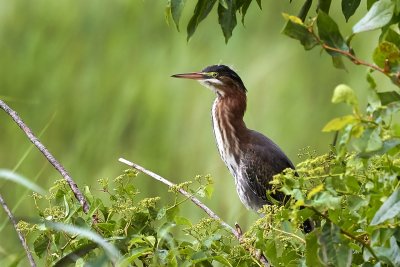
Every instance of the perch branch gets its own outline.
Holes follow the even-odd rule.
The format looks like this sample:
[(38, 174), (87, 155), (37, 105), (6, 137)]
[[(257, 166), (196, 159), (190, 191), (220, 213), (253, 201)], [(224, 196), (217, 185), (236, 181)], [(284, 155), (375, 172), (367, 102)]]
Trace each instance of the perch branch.
[(46, 158), (54, 167), (61, 175), (66, 181), (68, 183), (76, 198), (80, 203), (85, 213), (88, 213), (89, 209), (89, 205), (87, 201), (81, 192), (78, 187), (64, 167), (60, 164), (43, 144), (39, 140), (33, 133), (29, 127), (24, 123), (17, 113), (17, 112), (10, 108), (4, 101), (0, 100), (0, 106), (15, 122), (23, 131), (29, 139), (41, 152)]
[[(242, 239), (242, 233), (236, 229), (232, 227), (224, 221), (215, 213), (197, 198), (185, 190), (179, 187), (178, 191), (183, 195), (189, 199), (196, 205), (208, 214), (207, 215), (216, 220), (219, 221), (222, 226), (230, 230), (235, 237), (236, 237), (240, 243)], [(122, 158), (120, 158), (119, 161), (157, 180), (165, 184), (171, 188), (177, 185), (155, 173), (142, 167), (139, 165)], [(249, 251), (252, 256), (257, 259), (261, 262), (263, 266), (271, 266), (265, 256), (261, 253), (257, 253), (257, 250), (253, 247), (246, 247), (245, 249)]]
[(32, 267), (36, 267), (36, 264), (31, 253), (24, 237), (19, 229), (18, 229), (16, 220), (11, 211), (8, 207), (3, 198), (1, 194), (0, 195), (0, 202), (2, 206), (9, 218), (14, 228), (18, 235), (18, 237), (26, 253), (31, 266)]

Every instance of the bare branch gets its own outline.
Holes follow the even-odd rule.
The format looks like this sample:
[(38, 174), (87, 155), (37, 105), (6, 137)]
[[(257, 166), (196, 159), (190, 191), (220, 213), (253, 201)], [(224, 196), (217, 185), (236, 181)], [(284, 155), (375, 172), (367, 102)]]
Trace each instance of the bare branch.
[(11, 211), (8, 207), (3, 198), (1, 194), (0, 195), (0, 202), (14, 227), (18, 235), (20, 241), (26, 253), (31, 266), (34, 267), (36, 267), (36, 264), (31, 253), (24, 237), (17, 227), (17, 223)]
[(54, 157), (49, 151), (39, 140), (33, 133), (29, 127), (25, 124), (15, 111), (8, 106), (4, 101), (0, 100), (0, 106), (15, 122), (24, 132), (29, 139), (42, 153), (47, 159), (62, 176), (66, 180), (74, 194), (76, 198), (82, 206), (84, 213), (88, 213), (89, 209), (89, 205), (87, 201), (79, 189), (77, 185), (65, 169)]
[[(239, 226), (240, 231), (239, 231), (232, 227), (224, 221), (215, 213), (197, 198), (185, 190), (179, 187), (178, 191), (183, 195), (189, 199), (196, 205), (200, 208), (207, 213), (207, 215), (216, 220), (219, 221), (222, 226), (226, 228), (241, 242), (242, 236), (241, 230)], [(129, 161), (123, 158), (120, 158), (119, 161), (147, 175), (165, 184), (171, 188), (177, 185), (155, 173), (142, 167), (139, 165)], [(252, 256), (261, 262), (263, 266), (271, 266), (266, 258), (262, 253), (258, 253), (258, 250), (253, 247), (245, 247), (246, 250), (249, 251)]]

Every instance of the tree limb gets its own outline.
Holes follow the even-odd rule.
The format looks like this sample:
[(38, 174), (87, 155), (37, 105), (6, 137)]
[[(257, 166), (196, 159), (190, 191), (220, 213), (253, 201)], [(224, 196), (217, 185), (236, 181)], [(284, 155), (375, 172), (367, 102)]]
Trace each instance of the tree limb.
[[(233, 235), (237, 238), (240, 243), (242, 239), (242, 233), (229, 225), (224, 221), (215, 213), (197, 198), (182, 188), (178, 188), (178, 191), (183, 195), (189, 199), (196, 205), (208, 214), (207, 215), (216, 220), (220, 222), (221, 225), (231, 231)], [(123, 158), (120, 158), (119, 161), (147, 175), (165, 184), (171, 188), (177, 185), (155, 173), (142, 167), (139, 165), (129, 161)], [(254, 247), (244, 247), (251, 255), (253, 257), (260, 261), (263, 266), (269, 267), (270, 265), (266, 257), (262, 253), (258, 253)]]
[(36, 264), (31, 253), (24, 237), (17, 227), (17, 223), (11, 211), (8, 207), (3, 198), (1, 194), (0, 195), (0, 202), (9, 218), (14, 228), (18, 235), (18, 237), (26, 253), (31, 266), (32, 267), (36, 267)]
[(73, 180), (69, 174), (65, 169), (54, 157), (49, 151), (39, 140), (33, 133), (29, 127), (24, 123), (17, 113), (17, 112), (10, 108), (4, 101), (0, 100), (0, 106), (15, 122), (24, 132), (29, 139), (41, 152), (46, 158), (62, 176), (66, 181), (68, 183), (76, 198), (80, 203), (85, 213), (88, 213), (89, 209), (89, 205), (87, 201), (79, 189), (77, 185)]

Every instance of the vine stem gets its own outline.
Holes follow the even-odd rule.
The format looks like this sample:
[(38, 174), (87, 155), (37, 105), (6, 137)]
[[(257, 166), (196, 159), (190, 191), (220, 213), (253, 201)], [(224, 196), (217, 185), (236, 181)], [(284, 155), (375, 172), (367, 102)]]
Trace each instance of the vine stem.
[(329, 217), (324, 214), (320, 212), (314, 207), (308, 207), (318, 215), (331, 223), (336, 225), (340, 230), (341, 233), (346, 236), (362, 244), (371, 254), (378, 262), (379, 260), (379, 259), (373, 250), (370, 245), (363, 240), (359, 238), (347, 231), (343, 229), (332, 221)]
[(8, 216), (14, 228), (18, 235), (18, 237), (26, 253), (31, 266), (31, 267), (35, 267), (37, 266), (32, 255), (26, 242), (26, 240), (25, 238), (19, 229), (18, 229), (16, 220), (13, 214), (4, 200), (1, 194), (0, 195), (0, 203)]
[[(178, 191), (188, 199), (189, 199), (197, 206), (205, 212), (210, 217), (218, 221), (221, 225), (229, 230), (236, 238), (240, 243), (242, 239), (242, 233), (234, 228), (224, 221), (214, 212), (203, 203), (197, 198), (182, 188), (178, 188)], [(137, 164), (127, 160), (123, 158), (119, 158), (119, 161), (161, 182), (171, 188), (177, 186), (173, 183), (159, 175)], [(266, 257), (261, 253), (259, 254), (255, 248), (250, 246), (251, 247), (244, 247), (253, 257), (260, 261), (262, 266), (271, 267)]]
[(66, 170), (55, 158), (43, 144), (39, 140), (33, 133), (31, 129), (26, 125), (17, 113), (17, 112), (10, 108), (4, 101), (0, 100), (0, 106), (14, 121), (21, 129), (29, 139), (39, 150), (54, 167), (61, 175), (66, 181), (68, 183), (76, 198), (80, 203), (85, 213), (88, 213), (89, 209), (89, 205), (87, 201), (72, 178)]

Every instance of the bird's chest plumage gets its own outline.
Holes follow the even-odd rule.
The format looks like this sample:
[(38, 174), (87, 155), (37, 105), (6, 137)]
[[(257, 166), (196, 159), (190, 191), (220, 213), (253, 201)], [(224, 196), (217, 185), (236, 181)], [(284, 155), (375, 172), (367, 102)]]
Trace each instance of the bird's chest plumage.
[(240, 140), (237, 135), (237, 131), (228, 118), (229, 114), (221, 113), (218, 109), (218, 99), (214, 103), (212, 110), (212, 119), (213, 129), (219, 153), (225, 164), (234, 178), (237, 192), (242, 203), (248, 208), (256, 210), (265, 203), (260, 203), (259, 197), (254, 193), (249, 184), (249, 180), (247, 174), (245, 165), (243, 161), (246, 157), (247, 151), (241, 148)]

